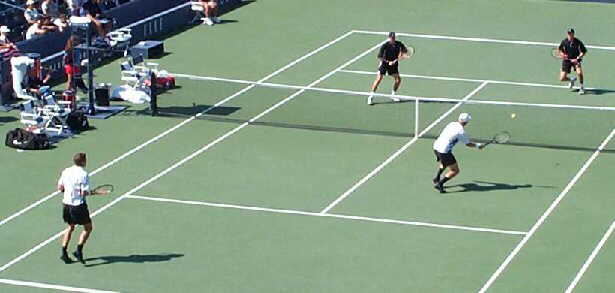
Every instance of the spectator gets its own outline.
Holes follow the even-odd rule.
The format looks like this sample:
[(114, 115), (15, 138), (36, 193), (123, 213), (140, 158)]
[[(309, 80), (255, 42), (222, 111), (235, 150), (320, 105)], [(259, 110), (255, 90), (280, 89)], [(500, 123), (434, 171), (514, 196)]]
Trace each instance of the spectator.
[(34, 36), (46, 34), (46, 33), (56, 31), (58, 30), (58, 27), (57, 27), (52, 24), (50, 19), (46, 17), (42, 17), (44, 18), (39, 18), (39, 20), (30, 26), (26, 32), (26, 40), (32, 39)]
[(118, 4), (116, 0), (102, 0), (100, 4), (102, 10), (106, 11), (109, 10), (118, 6)]
[(43, 0), (41, 7), (44, 16), (51, 18), (53, 24), (58, 27), (58, 29), (62, 32), (68, 25), (64, 16), (60, 14), (59, 7), (55, 0)]
[(8, 49), (14, 47), (14, 45), (9, 39), (7, 34), (12, 31), (6, 26), (0, 26), (0, 50), (5, 51), (3, 50)]
[(218, 5), (217, 0), (201, 0), (200, 2), (204, 9), (205, 18), (203, 23), (210, 26), (214, 25), (214, 23), (220, 23), (220, 19), (218, 17)]
[(85, 16), (82, 6), (83, 6), (84, 0), (65, 0), (71, 12), (71, 16)]
[(26, 3), (26, 8), (24, 12), (24, 16), (28, 24), (32, 25), (36, 23), (42, 16), (38, 10), (37, 7), (37, 2), (34, 0), (28, 0)]
[(86, 15), (92, 22), (96, 30), (101, 38), (105, 37), (109, 29), (111, 22), (109, 19), (105, 18), (102, 12), (100, 5), (101, 0), (89, 0), (83, 4), (83, 9)]

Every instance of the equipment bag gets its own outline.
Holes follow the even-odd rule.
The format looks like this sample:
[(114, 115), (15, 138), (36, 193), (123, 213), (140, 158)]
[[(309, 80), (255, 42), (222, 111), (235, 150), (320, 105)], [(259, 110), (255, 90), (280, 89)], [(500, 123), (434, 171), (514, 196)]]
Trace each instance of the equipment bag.
[(50, 142), (48, 136), (45, 134), (36, 134), (25, 130), (20, 128), (15, 128), (17, 129), (12, 130), (7, 133), (5, 141), (5, 145), (12, 148), (26, 150), (42, 150), (50, 148)]
[(66, 122), (73, 133), (74, 132), (79, 132), (87, 130), (90, 128), (88, 119), (83, 111), (74, 111), (69, 114), (67, 119)]

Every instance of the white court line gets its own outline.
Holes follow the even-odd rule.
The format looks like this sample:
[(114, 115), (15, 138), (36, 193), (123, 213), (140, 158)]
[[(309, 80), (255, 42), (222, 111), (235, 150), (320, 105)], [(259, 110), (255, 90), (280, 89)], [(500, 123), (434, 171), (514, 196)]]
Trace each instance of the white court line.
[[(404, 33), (396, 33), (397, 36), (403, 36), (419, 38), (464, 41), (474, 42), (497, 43), (521, 45), (545, 46), (554, 47), (559, 46), (559, 43), (545, 42), (535, 41), (513, 40), (508, 40), (488, 38), (464, 37), (442, 35), (426, 34)], [(363, 30), (352, 30), (356, 33), (378, 35), (383, 35), (385, 36), (389, 34), (389, 32), (383, 32)], [(587, 48), (603, 50), (615, 51), (615, 47), (609, 46), (586, 45)]]
[[(358, 96), (369, 96), (391, 98), (397, 98), (409, 101), (419, 100), (423, 102), (451, 102), (456, 103), (462, 101), (459, 99), (444, 98), (432, 97), (423, 97), (403, 95), (398, 94), (394, 95), (381, 93), (376, 93), (338, 89), (315, 87), (310, 87), (284, 84), (264, 82), (259, 82), (244, 80), (205, 76), (200, 76), (188, 74), (176, 73), (171, 73), (178, 78), (185, 78), (194, 80), (213, 81), (220, 81), (241, 84), (248, 84), (266, 87), (287, 89), (304, 90), (340, 94)], [(615, 111), (615, 107), (593, 106), (559, 104), (529, 103), (505, 101), (471, 100), (466, 104), (480, 104), (493, 105), (512, 106), (535, 107), (563, 109), (591, 110), (608, 111)], [(486, 82), (492, 84), (490, 80), (485, 80), (480, 83)], [(343, 70), (338, 71), (342, 72)]]
[(308, 216), (337, 218), (351, 220), (374, 222), (396, 224), (437, 228), (460, 230), (478, 232), (486, 232), (513, 235), (525, 235), (526, 232), (506, 230), (465, 226), (444, 224), (439, 224), (411, 221), (404, 221), (391, 219), (377, 218), (336, 214), (323, 214), (319, 213), (294, 210), (269, 208), (228, 204), (215, 203), (200, 201), (180, 200), (158, 197), (131, 195), (129, 195), (125, 198), (163, 202), (193, 205), (198, 205), (221, 208), (225, 208), (265, 212), (283, 214), (291, 214)]
[[(116, 204), (130, 194), (133, 194), (147, 185), (166, 175), (170, 172), (224, 140), (267, 114), (285, 104), (299, 95), (303, 91), (298, 91), (272, 106), (268, 108), (248, 121), (240, 125), (214, 140), (200, 149), (186, 157), (142, 183), (92, 213), (91, 217), (93, 217)], [(4, 271), (16, 263), (24, 259), (56, 239), (62, 235), (64, 231), (61, 231), (44, 241), (0, 267), (0, 272)], [(381, 42), (372, 47), (328, 73), (308, 85), (308, 87), (313, 86), (344, 68), (350, 64), (361, 58), (373, 50), (380, 46), (383, 42)]]
[(512, 261), (524, 246), (531, 238), (545, 221), (547, 217), (551, 214), (567, 194), (586, 171), (592, 163), (615, 135), (615, 128), (605, 139), (575, 175), (565, 188), (548, 208), (515, 248), (511, 252), (504, 261), (491, 276), (479, 291), (479, 293), (485, 293), (490, 287)]
[[(558, 88), (562, 89), (566, 89), (570, 88), (566, 85), (562, 85), (544, 84), (539, 83), (519, 82), (508, 81), (492, 80), (472, 79), (452, 77), (436, 76), (419, 75), (411, 74), (400, 74), (400, 76), (405, 77), (421, 79), (437, 80), (450, 81), (459, 81), (466, 82), (481, 83), (486, 81), (492, 84), (499, 84), (520, 86), (535, 87)], [(367, 75), (376, 75), (378, 72), (373, 72), (357, 70), (342, 70), (341, 72), (358, 74)], [(588, 90), (595, 90), (598, 88), (585, 88)]]
[(443, 114), (420, 133), (414, 137), (407, 143), (390, 156), (383, 162), (361, 179), (345, 192), (321, 211), (321, 214), (325, 214), (346, 198), (362, 185), (376, 175), (389, 164), (398, 157), (417, 141), (422, 136), (433, 128), (465, 102), (475, 95), (489, 83), (487, 82), (483, 82), (454, 106)]
[(0, 283), (4, 284), (29, 287), (44, 289), (50, 289), (68, 292), (74, 292), (95, 293), (117, 293), (119, 292), (84, 288), (74, 287), (44, 283), (16, 280), (4, 279), (0, 279)]
[(574, 290), (578, 283), (593, 261), (608, 239), (615, 229), (615, 220), (608, 229), (590, 255), (566, 290), (565, 293), (570, 293)]
[[(95, 175), (147, 146), (152, 143), (153, 143), (195, 119), (241, 95), (247, 91), (255, 87), (255, 84), (251, 84), (232, 95), (220, 101), (214, 105), (195, 115), (187, 119), (140, 145), (132, 149), (111, 161), (91, 172), (91, 175)], [(352, 32), (348, 32), (306, 54), (293, 61), (281, 68), (273, 72), (256, 82), (263, 82), (285, 71), (300, 62), (320, 52), (334, 44), (346, 38), (352, 34)], [(47, 201), (59, 193), (56, 191), (46, 196), (24, 208), (4, 219), (0, 220), (0, 227), (21, 215)]]

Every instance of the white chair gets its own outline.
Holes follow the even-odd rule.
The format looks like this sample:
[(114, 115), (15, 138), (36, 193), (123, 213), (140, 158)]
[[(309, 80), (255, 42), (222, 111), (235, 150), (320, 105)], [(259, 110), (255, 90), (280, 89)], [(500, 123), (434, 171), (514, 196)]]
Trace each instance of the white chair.
[(43, 128), (46, 121), (46, 119), (35, 105), (34, 101), (30, 100), (20, 104), (21, 111), (20, 116), (20, 122), (27, 126), (33, 126), (39, 128)]
[(126, 50), (129, 48), (132, 37), (131, 33), (131, 29), (127, 28), (123, 28), (125, 29), (119, 29), (115, 31), (108, 33), (107, 36), (109, 38), (111, 47), (120, 50)]

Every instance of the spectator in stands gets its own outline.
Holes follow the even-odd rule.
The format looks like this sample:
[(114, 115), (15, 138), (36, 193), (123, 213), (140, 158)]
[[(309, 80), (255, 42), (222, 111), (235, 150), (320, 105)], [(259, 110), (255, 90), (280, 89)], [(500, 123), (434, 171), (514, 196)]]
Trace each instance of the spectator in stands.
[(119, 5), (116, 0), (102, 0), (100, 4), (102, 10), (106, 11), (116, 7)]
[(52, 24), (50, 18), (46, 17), (42, 17), (29, 27), (27, 31), (26, 32), (26, 40), (32, 39), (35, 36), (39, 35), (43, 35), (49, 32), (51, 32), (58, 31), (58, 27)]
[(83, 5), (83, 9), (86, 15), (92, 22), (96, 29), (96, 30), (101, 38), (104, 38), (108, 32), (111, 22), (109, 19), (105, 18), (102, 12), (100, 5), (101, 0), (87, 0)]
[(61, 15), (60, 12), (58, 3), (54, 0), (43, 0), (41, 7), (44, 16), (51, 18), (52, 23), (62, 32), (68, 25), (65, 16)]
[(11, 48), (15, 46), (10, 40), (7, 34), (12, 31), (6, 26), (0, 26), (0, 49), (1, 51), (5, 51), (5, 49), (7, 49)]
[(35, 24), (42, 16), (38, 10), (37, 7), (37, 2), (34, 0), (28, 0), (26, 3), (26, 8), (24, 12), (24, 16), (27, 22), (31, 25)]
[(65, 0), (70, 10), (71, 14), (71, 16), (85, 16), (82, 8), (84, 1), (85, 0)]
[(203, 23), (210, 26), (214, 25), (214, 23), (220, 23), (220, 19), (218, 17), (218, 5), (217, 0), (200, 0), (202, 6), (203, 6), (204, 10), (205, 18)]

